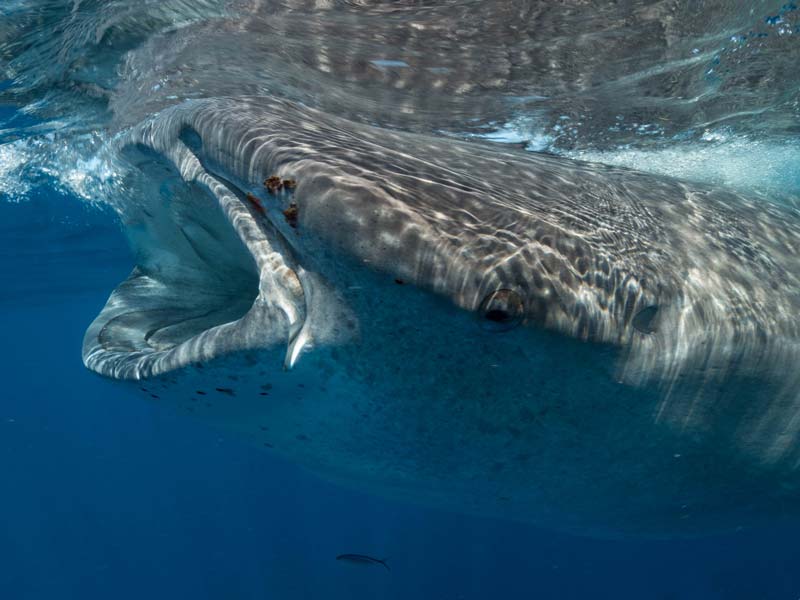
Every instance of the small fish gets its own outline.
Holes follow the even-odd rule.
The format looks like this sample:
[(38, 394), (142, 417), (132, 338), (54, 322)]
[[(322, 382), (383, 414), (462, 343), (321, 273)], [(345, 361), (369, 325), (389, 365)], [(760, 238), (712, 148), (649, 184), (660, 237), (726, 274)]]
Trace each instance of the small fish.
[(387, 571), (391, 571), (385, 559), (381, 560), (366, 555), (356, 554), (342, 554), (336, 557), (336, 560), (346, 561), (354, 564), (369, 565), (382, 565)]

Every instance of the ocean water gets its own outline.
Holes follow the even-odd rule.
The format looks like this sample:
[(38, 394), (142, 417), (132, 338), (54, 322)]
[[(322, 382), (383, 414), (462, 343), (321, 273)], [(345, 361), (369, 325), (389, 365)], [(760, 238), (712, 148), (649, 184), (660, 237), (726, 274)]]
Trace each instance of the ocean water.
[[(157, 212), (160, 201), (176, 204), (186, 195), (165, 167), (176, 138), (195, 152), (198, 142), (169, 119), (188, 118), (205, 148), (234, 126), (217, 127), (213, 118), (234, 120), (241, 133), (258, 124), (261, 136), (291, 139), (299, 114), (332, 135), (304, 138), (291, 150), (315, 161), (306, 176), (372, 151), (348, 140), (369, 132), (376, 147), (382, 135), (401, 135), (403, 154), (423, 154), (429, 135), (453, 144), (474, 143), (489, 171), (496, 153), (554, 162), (530, 163), (547, 174), (606, 177), (601, 167), (562, 171), (574, 159), (633, 169), (647, 178), (649, 190), (674, 179), (749, 199), (767, 215), (773, 205), (795, 210), (800, 199), (800, 10), (791, 2), (129, 2), (8, 0), (0, 8), (0, 290), (3, 399), (0, 401), (0, 598), (800, 598), (795, 430), (758, 420), (757, 434), (736, 420), (737, 436), (726, 437), (727, 428), (707, 445), (696, 441), (713, 428), (710, 420), (697, 425), (680, 402), (663, 410), (678, 412), (678, 440), (694, 440), (676, 450), (675, 438), (655, 435), (671, 461), (714, 450), (702, 476), (710, 486), (723, 485), (719, 496), (690, 489), (676, 521), (662, 520), (655, 496), (673, 492), (653, 471), (644, 451), (628, 464), (645, 466), (627, 478), (612, 464), (586, 476), (574, 463), (542, 454), (528, 467), (532, 482), (554, 461), (572, 492), (528, 514), (504, 496), (472, 508), (470, 490), (486, 478), (475, 455), (492, 447), (491, 465), (507, 464), (495, 446), (483, 446), (472, 436), (446, 446), (453, 470), (474, 463), (479, 476), (428, 473), (442, 457), (418, 413), (391, 431), (376, 419), (348, 435), (365, 468), (334, 445), (321, 451), (275, 442), (275, 449), (243, 431), (242, 422), (261, 424), (244, 408), (200, 418), (179, 383), (174, 397), (168, 375), (121, 382), (84, 368), (81, 345), (85, 331), (136, 264), (163, 273), (188, 262), (170, 243), (175, 232), (142, 235), (150, 214), (155, 222), (199, 223), (223, 240), (210, 253), (239, 255), (202, 209)], [(773, 417), (783, 425), (796, 419), (796, 330), (783, 326), (790, 352), (766, 354), (778, 370)], [(210, 172), (243, 193), (251, 189), (237, 168), (247, 155), (241, 147), (203, 160)], [(417, 469), (374, 477), (370, 461), (388, 430), (387, 452)], [(800, 258), (769, 288), (795, 306)], [(331, 418), (329, 396), (298, 410), (296, 421)], [(361, 553), (387, 560), (391, 570), (337, 561), (338, 554)], [(408, 184), (369, 153), (369, 169), (390, 179), (399, 198)], [(179, 295), (206, 302), (202, 287), (215, 279), (189, 276)], [(293, 372), (308, 387), (317, 384), (301, 369), (312, 360), (314, 348), (301, 354)], [(448, 154), (452, 185), (477, 185)], [(444, 422), (457, 431), (470, 412), (450, 406)], [(635, 482), (615, 495), (596, 480)], [(731, 464), (746, 464), (729, 479), (727, 450), (742, 447)], [(519, 455), (514, 429), (503, 440), (504, 453)], [(447, 397), (448, 390), (434, 385), (427, 400)], [(604, 507), (604, 493), (620, 506), (619, 514)], [(649, 418), (659, 428), (675, 428), (675, 421)], [(780, 213), (788, 231), (797, 212)], [(545, 511), (563, 502), (566, 517)], [(390, 297), (376, 284), (370, 298)], [(495, 433), (486, 422), (479, 431), (490, 439)], [(580, 348), (592, 351), (596, 341), (583, 339)], [(747, 305), (730, 318), (748, 319)], [(458, 387), (464, 406), (475, 400)], [(471, 329), (455, 343), (469, 346)], [(446, 360), (432, 350), (425, 362)], [(764, 300), (758, 309), (781, 312)], [(205, 370), (226, 354), (209, 357)]]

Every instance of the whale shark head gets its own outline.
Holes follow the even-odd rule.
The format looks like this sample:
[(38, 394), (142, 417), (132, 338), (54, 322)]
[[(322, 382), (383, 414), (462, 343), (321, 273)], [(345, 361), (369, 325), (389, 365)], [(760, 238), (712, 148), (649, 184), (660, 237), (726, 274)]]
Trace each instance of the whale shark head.
[(115, 290), (84, 339), (84, 363), (99, 374), (135, 382), (145, 395), (218, 424), (336, 480), (411, 500), (600, 533), (627, 531), (659, 533), (730, 527), (766, 514), (784, 513), (798, 486), (798, 339), (800, 217), (793, 209), (651, 175), (487, 145), (384, 130), (350, 122), (289, 102), (252, 97), (185, 102), (120, 135), (119, 150), (138, 169), (140, 197), (121, 215), (138, 262), (131, 276)]

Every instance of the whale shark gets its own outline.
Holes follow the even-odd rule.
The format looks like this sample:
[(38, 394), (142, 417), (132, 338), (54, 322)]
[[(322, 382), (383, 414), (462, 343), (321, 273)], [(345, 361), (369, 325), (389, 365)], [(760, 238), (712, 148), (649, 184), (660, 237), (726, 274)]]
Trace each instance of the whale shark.
[(178, 411), (203, 419), (333, 481), (398, 499), (595, 535), (679, 535), (731, 529), (767, 519), (796, 517), (800, 501), (800, 211), (792, 204), (632, 170), (519, 150), (505, 145), (374, 127), (288, 100), (258, 95), (192, 100), (170, 107), (119, 134), (114, 143), (145, 191), (120, 212), (137, 263), (130, 276), (115, 289), (84, 337), (85, 366)]

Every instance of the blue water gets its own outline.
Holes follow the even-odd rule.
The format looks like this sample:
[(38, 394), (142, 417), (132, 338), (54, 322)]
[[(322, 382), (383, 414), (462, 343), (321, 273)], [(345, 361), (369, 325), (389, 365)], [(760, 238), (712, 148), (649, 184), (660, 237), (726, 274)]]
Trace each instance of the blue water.
[[(685, 541), (597, 540), (562, 535), (515, 523), (470, 517), (404, 505), (342, 489), (157, 404), (147, 403), (118, 385), (87, 372), (80, 362), (80, 341), (86, 325), (104, 304), (108, 290), (126, 276), (133, 263), (112, 214), (64, 193), (44, 181), (30, 190), (22, 202), (0, 198), (0, 329), (3, 333), (0, 421), (0, 598), (13, 600), (67, 598), (93, 599), (188, 598), (196, 599), (403, 598), (459, 599), (514, 598), (794, 599), (800, 597), (800, 560), (795, 547), (800, 529), (765, 529)], [(359, 552), (387, 558), (392, 570), (353, 567), (334, 560), (342, 552)]]

